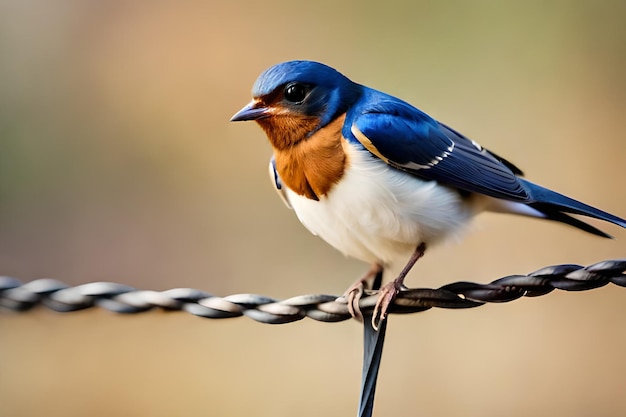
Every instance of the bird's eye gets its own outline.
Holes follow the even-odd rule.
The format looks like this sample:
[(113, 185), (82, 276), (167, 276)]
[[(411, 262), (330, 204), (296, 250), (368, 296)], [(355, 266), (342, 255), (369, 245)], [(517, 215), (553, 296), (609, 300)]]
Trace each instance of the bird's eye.
[(290, 83), (285, 87), (284, 92), (284, 97), (288, 102), (298, 103), (303, 101), (307, 95), (308, 89), (306, 85), (299, 83)]

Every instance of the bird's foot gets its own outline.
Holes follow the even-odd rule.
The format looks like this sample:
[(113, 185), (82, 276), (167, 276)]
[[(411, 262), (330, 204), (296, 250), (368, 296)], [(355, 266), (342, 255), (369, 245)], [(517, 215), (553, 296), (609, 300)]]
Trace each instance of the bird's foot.
[(377, 331), (378, 331), (380, 324), (386, 319), (388, 311), (392, 303), (400, 292), (401, 291), (407, 289), (403, 284), (403, 277), (400, 279), (396, 279), (380, 288), (377, 302), (372, 313), (372, 327)]
[(405, 277), (417, 261), (424, 255), (426, 248), (426, 244), (422, 242), (417, 247), (396, 279), (382, 287), (379, 292), (379, 296), (372, 315), (372, 325), (375, 330), (379, 330), (379, 325), (385, 320), (390, 306), (400, 291), (408, 288), (403, 285)]
[(337, 302), (343, 302), (347, 303), (348, 310), (353, 318), (360, 322), (363, 322), (363, 316), (359, 306), (359, 302), (368, 286), (368, 281), (375, 277), (379, 273), (382, 271), (382, 267), (377, 264), (373, 264), (364, 276), (363, 276), (353, 283), (344, 293), (341, 297), (337, 298)]

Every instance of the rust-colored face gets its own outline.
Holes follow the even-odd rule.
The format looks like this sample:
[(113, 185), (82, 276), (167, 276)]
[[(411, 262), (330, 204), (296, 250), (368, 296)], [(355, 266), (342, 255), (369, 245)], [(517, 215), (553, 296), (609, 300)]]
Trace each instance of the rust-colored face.
[(270, 93), (260, 97), (256, 97), (240, 111), (234, 115), (231, 121), (237, 121), (254, 120), (262, 127), (273, 147), (279, 150), (287, 149), (309, 136), (320, 127), (320, 117), (307, 111), (308, 107), (306, 101), (313, 87), (299, 83), (290, 83), (282, 88), (278, 88)]
[(358, 98), (362, 91), (360, 86), (352, 82), (331, 68), (321, 64), (304, 61), (292, 61), (269, 68), (257, 80), (253, 88), (253, 100), (245, 107), (233, 116), (232, 121), (255, 120), (265, 132), (274, 150), (277, 171), (283, 183), (291, 190), (300, 195), (313, 200), (319, 200), (330, 192), (332, 188), (342, 177), (349, 161), (344, 148), (346, 142), (342, 135), (347, 110), (350, 104)]
[(276, 161), (276, 168), (283, 182), (292, 190), (298, 194), (317, 201), (329, 192), (332, 187), (342, 176), (347, 163), (341, 132), (345, 118), (345, 114), (337, 118), (323, 128), (319, 128), (320, 118), (305, 114), (290, 106), (283, 105), (284, 98), (280, 96), (256, 98), (233, 117), (232, 121), (255, 120), (265, 132), (274, 150)]
[(319, 124), (319, 118), (303, 115), (291, 114), (287, 111), (282, 112), (279, 108), (274, 115), (257, 120), (257, 122), (265, 132), (274, 149), (279, 150), (286, 150), (307, 138), (310, 134), (316, 130)]
[(275, 147), (276, 169), (283, 182), (291, 189), (298, 194), (317, 201), (322, 197), (327, 195), (335, 184), (341, 179), (348, 165), (348, 159), (343, 147), (346, 143), (341, 134), (342, 127), (346, 116), (342, 115), (326, 126), (318, 130), (311, 136), (298, 142), (293, 146), (287, 149), (280, 150)]

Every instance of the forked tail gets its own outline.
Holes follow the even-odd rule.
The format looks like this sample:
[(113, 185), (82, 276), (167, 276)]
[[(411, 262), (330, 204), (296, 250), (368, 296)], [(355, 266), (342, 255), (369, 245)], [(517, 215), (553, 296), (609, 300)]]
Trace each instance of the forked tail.
[(517, 179), (523, 183), (531, 198), (531, 202), (526, 204), (544, 214), (546, 218), (568, 224), (590, 233), (600, 236), (610, 238), (611, 236), (593, 226), (578, 219), (570, 216), (566, 213), (581, 215), (606, 221), (617, 225), (626, 228), (626, 220), (553, 191), (533, 183), (522, 178)]

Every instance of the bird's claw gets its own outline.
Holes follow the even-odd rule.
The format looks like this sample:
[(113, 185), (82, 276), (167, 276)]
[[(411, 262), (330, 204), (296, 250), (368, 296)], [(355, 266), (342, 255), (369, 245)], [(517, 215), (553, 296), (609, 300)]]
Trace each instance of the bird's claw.
[(351, 316), (359, 322), (363, 322), (363, 316), (359, 304), (359, 302), (362, 297), (364, 293), (365, 286), (363, 280), (357, 280), (353, 285), (349, 287), (343, 295), (335, 301), (347, 303), (348, 310)]
[(348, 310), (352, 317), (358, 321), (363, 323), (363, 317), (359, 303), (366, 289), (369, 289), (368, 281), (374, 277), (382, 271), (382, 266), (375, 263), (369, 269), (361, 278), (356, 281), (346, 290), (342, 296), (336, 299), (337, 302), (347, 303)]
[(372, 327), (378, 332), (381, 323), (386, 319), (389, 308), (394, 300), (401, 290), (405, 288), (399, 280), (395, 280), (383, 286), (379, 291), (378, 299), (374, 308), (372, 315)]

